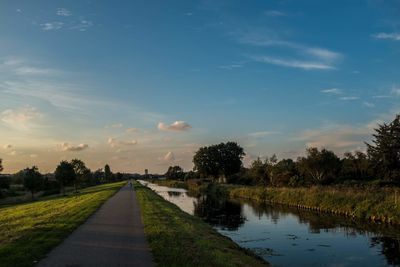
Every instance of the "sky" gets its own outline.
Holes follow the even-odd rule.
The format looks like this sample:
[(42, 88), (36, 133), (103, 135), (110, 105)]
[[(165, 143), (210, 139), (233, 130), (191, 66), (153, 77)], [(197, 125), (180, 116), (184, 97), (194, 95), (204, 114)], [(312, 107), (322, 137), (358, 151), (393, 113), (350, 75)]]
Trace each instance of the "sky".
[(379, 123), (391, 121), (400, 110), (400, 0), (369, 0), (335, 1), (299, 0), (251, 1), (221, 0), (183, 1), (89, 1), (79, 0), (57, 1), (5, 0), (0, 2), (0, 156), (3, 160), (4, 173), (11, 173), (36, 164), (42, 172), (53, 172), (60, 161), (81, 158), (93, 171), (108, 163), (113, 171), (164, 173), (169, 165), (181, 165), (186, 171), (193, 167), (192, 156), (199, 147), (226, 141), (237, 141), (246, 151), (245, 165), (257, 158), (275, 154), (280, 158), (296, 158), (304, 154), (307, 147), (329, 148), (340, 155), (347, 151), (365, 150), (365, 144)]

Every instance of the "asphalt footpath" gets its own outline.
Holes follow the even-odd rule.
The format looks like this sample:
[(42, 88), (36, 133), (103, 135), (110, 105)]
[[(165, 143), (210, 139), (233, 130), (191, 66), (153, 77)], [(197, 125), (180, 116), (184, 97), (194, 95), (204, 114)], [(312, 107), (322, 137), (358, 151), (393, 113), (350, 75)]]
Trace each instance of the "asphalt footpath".
[(58, 246), (51, 251), (46, 257), (38, 263), (38, 267), (120, 267), (141, 266), (139, 267), (155, 266), (150, 249), (147, 242), (141, 217), (139, 205), (137, 201), (135, 191), (128, 186), (124, 186), (82, 225), (76, 229), (73, 233)]

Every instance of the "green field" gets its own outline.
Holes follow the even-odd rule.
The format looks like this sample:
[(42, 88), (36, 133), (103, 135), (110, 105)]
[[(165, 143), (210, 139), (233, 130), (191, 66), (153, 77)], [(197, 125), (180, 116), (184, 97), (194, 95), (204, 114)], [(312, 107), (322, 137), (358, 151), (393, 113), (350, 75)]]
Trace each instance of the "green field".
[(55, 197), (26, 204), (16, 205), (0, 208), (0, 267), (12, 267), (32, 266), (44, 256), (50, 250), (64, 239), (75, 229), (81, 224), (126, 182), (117, 182), (119, 183), (106, 184), (83, 189), (80, 193), (62, 197)]
[(268, 266), (265, 262), (257, 258), (249, 251), (241, 248), (228, 238), (221, 235), (210, 226), (199, 218), (190, 215), (182, 211), (175, 205), (166, 201), (151, 190), (136, 183), (135, 188), (137, 196), (141, 209), (146, 234), (153, 254), (158, 266), (264, 266)]

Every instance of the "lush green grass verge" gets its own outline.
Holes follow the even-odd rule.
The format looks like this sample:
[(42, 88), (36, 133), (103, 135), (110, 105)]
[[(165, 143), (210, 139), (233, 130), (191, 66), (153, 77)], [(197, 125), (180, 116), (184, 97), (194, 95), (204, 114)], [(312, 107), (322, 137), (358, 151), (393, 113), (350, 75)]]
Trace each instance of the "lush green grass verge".
[(6, 267), (10, 266), (17, 267), (32, 266), (46, 254), (52, 248), (58, 244), (80, 225), (126, 182), (117, 182), (119, 183), (106, 184), (84, 189), (80, 193), (62, 197), (55, 197), (51, 199), (0, 208), (0, 267)]
[(199, 218), (190, 215), (182, 211), (175, 205), (166, 201), (151, 190), (136, 183), (135, 188), (137, 196), (141, 209), (146, 234), (150, 244), (151, 249), (158, 266), (268, 266), (261, 259), (257, 258), (249, 251), (241, 248), (227, 237), (222, 236)]
[(266, 189), (259, 187), (229, 187), (229, 193), (230, 197), (237, 198), (242, 198), (273, 203), (283, 204), (307, 209), (344, 215), (362, 219), (370, 219), (374, 221), (388, 222), (389, 223), (400, 224), (400, 191), (395, 189), (366, 189), (346, 188), (324, 187), (298, 188), (270, 188)]

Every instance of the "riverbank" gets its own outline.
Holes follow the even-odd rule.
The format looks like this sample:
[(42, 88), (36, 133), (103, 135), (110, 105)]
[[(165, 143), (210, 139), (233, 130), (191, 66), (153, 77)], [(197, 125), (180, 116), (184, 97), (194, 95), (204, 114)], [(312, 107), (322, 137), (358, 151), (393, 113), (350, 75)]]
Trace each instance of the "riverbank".
[[(341, 215), (368, 221), (389, 223), (394, 224), (400, 224), (400, 189), (380, 188), (365, 188), (341, 187), (317, 186), (306, 188), (271, 187), (265, 188), (257, 186), (243, 186), (237, 185), (219, 184), (218, 186), (231, 198), (240, 198), (260, 202), (264, 202), (280, 204), (304, 209)], [(184, 188), (191, 190), (199, 188), (201, 193), (201, 188), (206, 188), (206, 184), (202, 184), (198, 183), (194, 188), (189, 182), (185, 185), (180, 181), (168, 180), (161, 183), (158, 181), (155, 182), (160, 185)]]
[(168, 202), (149, 189), (136, 183), (135, 188), (137, 196), (141, 209), (146, 234), (153, 254), (158, 266), (267, 266), (269, 265), (257, 257), (251, 252), (241, 248), (230, 239), (219, 234), (210, 226), (199, 218), (190, 215), (184, 212), (173, 204)]
[(92, 214), (126, 182), (117, 182), (119, 183), (106, 184), (83, 189), (80, 193), (59, 197), (52, 197), (51, 199), (41, 200), (26, 204), (19, 204), (6, 207), (0, 208), (0, 267), (6, 266), (23, 267), (33, 266), (53, 248), (63, 240)]
[(369, 220), (376, 222), (382, 222), (394, 224), (400, 224), (400, 198), (399, 193), (394, 189), (371, 189), (342, 188), (326, 187), (296, 188), (269, 188), (267, 189), (259, 187), (228, 187), (229, 195), (232, 198), (242, 198), (262, 202), (276, 203), (321, 212), (325, 212), (343, 215), (355, 218)]

